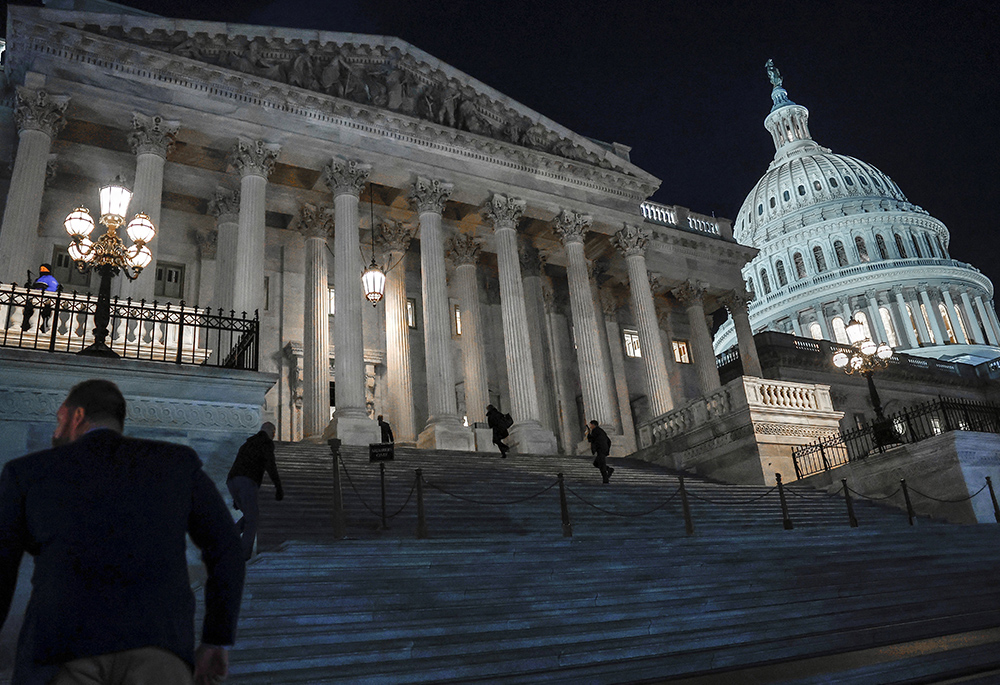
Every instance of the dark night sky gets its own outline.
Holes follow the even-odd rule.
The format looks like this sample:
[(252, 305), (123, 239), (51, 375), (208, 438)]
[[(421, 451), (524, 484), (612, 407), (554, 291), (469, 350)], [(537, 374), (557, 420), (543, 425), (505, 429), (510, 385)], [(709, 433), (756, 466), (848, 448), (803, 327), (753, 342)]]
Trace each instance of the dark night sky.
[(871, 163), (893, 178), (910, 200), (944, 222), (952, 233), (951, 255), (981, 268), (995, 282), (1000, 282), (1000, 240), (994, 237), (997, 221), (989, 210), (1000, 186), (1000, 114), (1000, 5), (996, 0), (788, 2), (629, 0), (494, 0), (418, 2), (399, 0), (237, 0), (195, 1), (127, 0), (126, 4), (169, 16), (398, 36), (580, 134), (633, 146), (632, 161), (663, 180), (654, 200), (732, 218), (774, 154), (762, 121), (771, 106), (764, 62), (773, 56), (792, 100), (809, 108), (811, 133), (820, 144)]

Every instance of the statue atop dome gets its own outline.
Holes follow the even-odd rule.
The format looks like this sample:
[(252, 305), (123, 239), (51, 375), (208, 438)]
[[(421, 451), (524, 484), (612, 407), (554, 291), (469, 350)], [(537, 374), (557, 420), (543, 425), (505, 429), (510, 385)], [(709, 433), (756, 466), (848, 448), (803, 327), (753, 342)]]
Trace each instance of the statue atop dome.
[(783, 81), (779, 71), (774, 64), (773, 59), (769, 58), (765, 64), (766, 69), (768, 74), (769, 80), (773, 87), (778, 88), (782, 86)]

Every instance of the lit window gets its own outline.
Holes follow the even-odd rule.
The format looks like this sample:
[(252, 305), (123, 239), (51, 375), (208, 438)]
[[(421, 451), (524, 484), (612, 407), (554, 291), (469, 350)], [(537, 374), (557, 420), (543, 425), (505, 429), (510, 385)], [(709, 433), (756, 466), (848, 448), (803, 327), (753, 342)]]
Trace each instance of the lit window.
[(329, 312), (330, 316), (335, 314), (335, 288), (328, 288)]
[(462, 325), (460, 308), (458, 304), (453, 305), (453, 309), (455, 325), (455, 332), (459, 337), (462, 333)]
[(406, 302), (406, 318), (408, 327), (414, 329), (417, 327), (416, 322), (416, 303), (414, 298), (408, 298)]
[(625, 351), (626, 356), (636, 358), (641, 358), (641, 352), (638, 333), (637, 330), (623, 329), (623, 335)]
[(689, 342), (681, 340), (672, 340), (672, 346), (675, 363), (690, 364), (691, 362), (688, 343)]
[(170, 264), (161, 262), (156, 265), (155, 274), (154, 296), (172, 298), (179, 298), (183, 297), (184, 266), (179, 264)]

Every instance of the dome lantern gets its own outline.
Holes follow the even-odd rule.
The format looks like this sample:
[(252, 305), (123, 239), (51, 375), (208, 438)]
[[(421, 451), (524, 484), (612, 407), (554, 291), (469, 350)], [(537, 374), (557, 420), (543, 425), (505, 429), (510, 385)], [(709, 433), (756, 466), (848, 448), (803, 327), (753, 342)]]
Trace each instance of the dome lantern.
[(791, 101), (782, 85), (783, 81), (778, 70), (775, 66), (772, 59), (768, 59), (765, 65), (772, 87), (771, 95), (773, 103), (771, 111), (764, 121), (765, 128), (771, 133), (776, 151), (785, 152), (782, 148), (789, 146), (801, 147), (801, 141), (808, 141), (814, 145), (808, 127), (808, 109)]

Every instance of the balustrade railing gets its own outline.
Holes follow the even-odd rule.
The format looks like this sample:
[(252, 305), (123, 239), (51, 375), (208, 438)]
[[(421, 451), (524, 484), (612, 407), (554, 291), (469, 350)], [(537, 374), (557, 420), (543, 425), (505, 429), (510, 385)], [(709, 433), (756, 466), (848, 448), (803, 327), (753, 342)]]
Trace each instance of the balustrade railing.
[[(123, 358), (187, 364), (207, 365), (239, 369), (257, 370), (259, 361), (259, 322), (256, 314), (250, 318), (216, 310), (192, 308), (179, 304), (112, 299), (106, 344)], [(0, 346), (56, 352), (78, 353), (94, 342), (94, 320), (97, 308), (97, 296), (86, 293), (44, 291), (0, 284)]]

